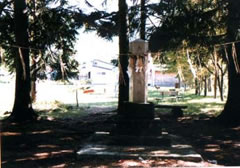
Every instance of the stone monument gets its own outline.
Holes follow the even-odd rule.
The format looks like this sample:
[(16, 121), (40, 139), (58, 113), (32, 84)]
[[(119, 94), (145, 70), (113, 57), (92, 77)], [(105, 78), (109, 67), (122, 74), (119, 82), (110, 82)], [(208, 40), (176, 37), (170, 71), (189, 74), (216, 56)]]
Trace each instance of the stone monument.
[[(147, 72), (148, 60), (148, 42), (141, 39), (136, 40), (131, 42), (129, 47), (130, 49), (129, 61), (129, 65), (128, 69), (130, 81), (129, 88), (129, 101), (124, 102), (123, 112), (119, 121), (117, 125), (117, 134), (134, 135), (145, 135), (150, 134), (155, 131), (157, 134), (161, 133), (160, 121), (155, 119), (154, 118), (154, 103), (147, 103), (148, 88), (147, 90), (148, 84), (148, 76)], [(155, 129), (151, 128), (155, 127)]]
[(129, 71), (130, 81), (129, 100), (130, 102), (139, 103), (146, 103), (147, 101), (147, 92), (148, 76), (147, 72), (148, 60), (148, 42), (147, 42), (143, 40), (139, 39), (130, 43), (130, 53), (131, 53), (129, 57)]

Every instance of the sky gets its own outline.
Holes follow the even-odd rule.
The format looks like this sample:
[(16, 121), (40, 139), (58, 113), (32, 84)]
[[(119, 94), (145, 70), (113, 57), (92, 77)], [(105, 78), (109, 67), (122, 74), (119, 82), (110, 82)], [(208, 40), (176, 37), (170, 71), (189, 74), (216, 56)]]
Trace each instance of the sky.
[[(103, 61), (110, 62), (110, 60), (119, 58), (118, 57), (118, 37), (114, 37), (112, 41), (108, 41), (97, 36), (95, 32), (87, 33), (83, 33), (83, 30), (79, 30), (79, 34), (77, 42), (75, 48), (77, 50), (76, 59), (80, 62), (90, 61), (94, 59), (99, 59)], [(118, 0), (107, 0), (107, 5), (103, 6), (102, 5), (103, 0), (88, 0), (93, 6), (99, 10), (103, 10), (111, 12), (112, 11), (117, 11), (118, 9)], [(85, 12), (90, 12), (89, 7), (85, 4), (84, 0), (69, 0), (70, 5), (74, 5), (78, 6)], [(133, 5), (132, 0), (127, 0), (128, 4), (129, 5)], [(151, 2), (157, 2), (160, 0), (151, 0)]]
[(83, 30), (80, 30), (79, 33), (77, 42), (75, 46), (76, 51), (77, 49), (76, 57), (78, 58), (76, 58), (79, 62), (90, 61), (94, 59), (99, 59), (108, 62), (110, 62), (110, 60), (115, 59), (117, 58), (118, 50), (118, 37), (114, 37), (113, 40), (114, 41), (108, 41), (103, 39), (99, 37), (93, 32), (87, 33), (83, 33)]
[[(80, 62), (90, 61), (94, 59), (99, 59), (104, 61), (109, 62), (113, 59), (117, 59), (118, 49), (118, 37), (114, 37), (112, 41), (108, 41), (97, 36), (95, 32), (84, 33), (82, 28), (79, 32), (78, 39), (76, 43), (75, 48), (77, 51), (76, 55), (76, 59)], [(102, 4), (103, 0), (87, 0), (93, 5), (100, 10), (115, 11), (118, 9), (117, 4), (118, 0), (108, 0), (108, 8), (104, 7), (102, 7), (101, 2)], [(89, 8), (87, 6), (84, 2), (84, 0), (70, 0), (70, 4), (73, 5), (79, 5), (84, 12), (88, 12)]]

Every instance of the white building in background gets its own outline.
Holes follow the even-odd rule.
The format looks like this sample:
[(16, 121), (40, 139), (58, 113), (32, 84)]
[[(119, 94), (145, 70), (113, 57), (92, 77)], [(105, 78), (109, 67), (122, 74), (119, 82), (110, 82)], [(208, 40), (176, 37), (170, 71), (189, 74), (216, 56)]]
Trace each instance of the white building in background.
[(102, 60), (95, 59), (89, 62), (83, 62), (80, 66), (80, 72), (79, 79), (83, 81), (87, 81), (89, 84), (96, 85), (101, 85), (114, 84), (118, 83), (118, 67), (114, 66), (113, 64), (102, 61)]
[[(80, 64), (80, 73), (79, 78), (82, 84), (83, 83), (106, 88), (105, 90), (113, 90), (117, 93), (118, 87), (119, 72), (118, 67), (117, 67), (112, 64), (98, 59), (94, 59), (94, 60), (88, 62), (84, 62)], [(164, 73), (165, 69), (163, 65), (157, 65), (153, 64), (153, 60), (150, 54), (149, 55), (148, 64), (147, 68), (148, 80), (148, 86), (174, 87), (179, 81), (178, 82), (177, 74), (173, 73)]]

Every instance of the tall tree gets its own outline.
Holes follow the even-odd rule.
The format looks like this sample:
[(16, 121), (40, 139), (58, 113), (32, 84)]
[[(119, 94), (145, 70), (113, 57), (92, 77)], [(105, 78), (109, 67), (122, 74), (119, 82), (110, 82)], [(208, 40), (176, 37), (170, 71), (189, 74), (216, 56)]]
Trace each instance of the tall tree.
[(123, 105), (124, 101), (128, 101), (129, 99), (129, 78), (127, 73), (128, 63), (129, 43), (128, 34), (127, 17), (128, 11), (128, 7), (126, 1), (127, 0), (119, 0), (118, 2), (119, 12), (118, 17), (119, 15), (119, 91), (118, 108), (118, 112), (120, 115), (123, 111)]
[[(53, 6), (49, 5), (55, 1), (53, 0), (48, 1), (42, 0), (37, 1), (33, 0), (34, 1), (27, 1), (27, 7), (25, 11), (28, 16), (29, 48), (30, 59), (31, 63), (30, 63), (32, 86), (32, 100), (34, 100), (35, 94), (35, 82), (37, 78), (41, 79), (46, 78), (46, 71), (47, 67), (50, 67), (56, 75), (56, 80), (61, 80), (63, 75), (65, 80), (76, 77), (78, 72), (77, 68), (78, 64), (76, 60), (72, 59), (72, 57), (75, 52), (74, 47), (74, 43), (76, 39), (76, 35), (78, 34), (77, 29), (83, 25), (83, 21), (85, 16), (80, 9), (68, 5), (66, 0), (61, 0), (60, 5)], [(15, 72), (15, 53), (13, 49), (16, 44), (14, 38), (14, 34), (13, 7), (12, 1), (4, 0), (9, 3), (3, 3), (4, 4), (2, 11), (0, 11), (0, 41), (3, 45), (4, 53), (4, 61), (11, 72)], [(58, 61), (61, 55), (62, 62)], [(64, 73), (61, 72), (63, 69)]]
[(13, 109), (10, 117), (14, 120), (18, 121), (31, 120), (35, 118), (36, 116), (32, 108), (31, 98), (30, 93), (31, 89), (30, 76), (29, 46), (28, 23), (28, 19), (26, 11), (26, 4), (25, 0), (14, 0), (14, 14), (15, 34), (16, 46), (21, 46), (14, 50), (16, 54), (15, 60), (16, 68), (16, 78), (15, 93), (15, 97)]
[[(16, 120), (30, 120), (35, 118), (36, 116), (32, 108), (32, 100), (29, 91), (31, 87), (30, 81), (31, 77), (30, 72), (32, 67), (33, 80), (35, 78), (36, 72), (38, 77), (43, 77), (47, 66), (50, 67), (58, 72), (63, 68), (65, 79), (76, 76), (77, 72), (77, 62), (70, 57), (74, 54), (74, 43), (76, 39), (77, 29), (82, 26), (85, 16), (80, 9), (75, 8), (68, 5), (66, 0), (59, 1), (59, 5), (53, 7), (50, 4), (56, 0), (47, 1), (43, 0), (33, 1), (27, 1), (28, 3), (24, 0), (17, 1), (13, 0), (14, 1), (3, 0), (0, 4), (0, 42), (4, 50), (4, 61), (11, 72), (16, 72), (16, 87), (14, 104), (12, 113), (10, 117)], [(30, 57), (34, 59), (31, 68), (30, 65)], [(61, 71), (59, 77), (56, 79), (62, 79)], [(58, 59), (60, 55), (62, 59), (62, 63)]]
[[(32, 53), (32, 57), (31, 54), (29, 55), (33, 58), (31, 59), (32, 65), (31, 82), (31, 97), (33, 102), (36, 101), (36, 92), (37, 94), (36, 88), (37, 72), (37, 64), (36, 66), (37, 62), (36, 61), (38, 53), (39, 53), (38, 51), (34, 50)], [(35, 0), (32, 0), (33, 7), (32, 12), (32, 20), (35, 24), (36, 20), (36, 4)], [(32, 37), (32, 41), (34, 41), (34, 38), (36, 33), (36, 29), (34, 29), (30, 32)]]
[(145, 7), (146, 3), (146, 0), (141, 0), (141, 15), (140, 30), (140, 38), (144, 40), (146, 39), (146, 5)]
[(83, 21), (84, 14), (80, 10), (73, 7), (69, 7), (66, 0), (62, 0), (60, 4), (55, 7), (51, 7), (51, 3), (55, 1), (51, 0), (47, 2), (43, 0), (37, 1), (29, 1), (28, 6), (29, 6), (30, 20), (29, 18), (31, 36), (30, 41), (32, 48), (42, 49), (40, 50), (31, 50), (32, 66), (32, 77), (33, 83), (36, 79), (35, 75), (39, 76), (39, 72), (43, 72), (46, 71), (46, 66), (51, 67), (58, 77), (57, 80), (72, 78), (77, 76), (77, 67), (71, 65), (77, 65), (77, 62), (73, 59), (71, 59), (73, 54), (75, 53), (74, 46), (74, 42), (76, 41), (77, 29), (83, 25)]
[[(228, 96), (224, 109), (220, 115), (219, 114), (218, 118), (220, 121), (230, 125), (234, 124), (240, 124), (240, 102), (239, 104), (240, 96), (240, 71), (239, 66), (240, 62), (240, 58), (239, 54), (240, 50), (240, 44), (238, 43), (229, 43), (231, 44), (226, 44), (227, 50), (228, 60), (228, 75), (229, 83)], [(239, 12), (240, 1), (232, 0), (228, 0), (228, 4), (227, 8), (228, 10), (227, 31), (227, 40), (231, 42), (235, 41), (240, 39), (239, 26), (240, 28), (240, 10)]]

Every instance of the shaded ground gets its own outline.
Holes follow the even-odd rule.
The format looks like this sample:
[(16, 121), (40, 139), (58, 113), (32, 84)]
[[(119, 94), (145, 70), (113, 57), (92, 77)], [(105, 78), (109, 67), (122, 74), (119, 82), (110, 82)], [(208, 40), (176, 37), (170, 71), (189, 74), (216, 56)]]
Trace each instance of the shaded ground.
[(215, 123), (214, 118), (210, 118), (206, 116), (195, 118), (186, 117), (180, 118), (177, 122), (171, 121), (166, 123), (167, 130), (171, 133), (174, 133), (183, 136), (187, 141), (191, 143), (197, 152), (201, 154), (204, 160), (214, 164), (218, 164), (226, 166), (240, 166), (240, 127), (230, 128), (226, 128)]
[(15, 124), (14, 123), (2, 122), (1, 134), (2, 136), (2, 168), (14, 168), (18, 167), (31, 168), (45, 168), (49, 167), (54, 168), (60, 168), (64, 167), (68, 168), (89, 167), (159, 167), (163, 166), (182, 167), (202, 167), (222, 165), (227, 166), (235, 166), (240, 165), (239, 161), (240, 159), (240, 127), (234, 128), (224, 128), (216, 125), (206, 116), (195, 118), (180, 118), (177, 120), (171, 119), (166, 119), (163, 121), (163, 125), (169, 133), (171, 133), (183, 136), (204, 158), (204, 162), (199, 163), (187, 162), (179, 160), (144, 160), (140, 158), (137, 160), (91, 160), (77, 161), (75, 153), (79, 148), (80, 146), (94, 131), (109, 131), (114, 124), (115, 114), (114, 112), (98, 112), (79, 118), (56, 120), (53, 119), (49, 120), (44, 119), (33, 123)]

